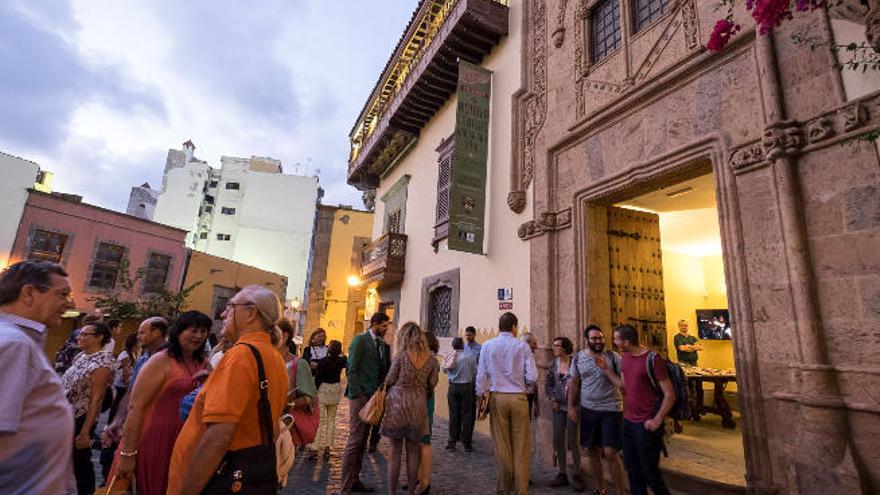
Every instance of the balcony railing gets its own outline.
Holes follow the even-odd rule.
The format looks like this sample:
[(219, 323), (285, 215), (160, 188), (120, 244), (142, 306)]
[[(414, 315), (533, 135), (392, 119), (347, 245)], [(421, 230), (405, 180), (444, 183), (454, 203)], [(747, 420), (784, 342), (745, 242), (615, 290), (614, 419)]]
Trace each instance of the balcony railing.
[(393, 285), (402, 282), (404, 274), (407, 236), (403, 234), (387, 233), (363, 249), (362, 254), (361, 277), (364, 283), (375, 283), (380, 287)]

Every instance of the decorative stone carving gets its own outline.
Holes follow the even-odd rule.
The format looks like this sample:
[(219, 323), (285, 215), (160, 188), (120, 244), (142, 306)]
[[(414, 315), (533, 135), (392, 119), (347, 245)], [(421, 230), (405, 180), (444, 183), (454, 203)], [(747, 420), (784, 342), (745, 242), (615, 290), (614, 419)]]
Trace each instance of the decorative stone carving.
[(762, 143), (766, 160), (772, 161), (784, 156), (797, 154), (804, 145), (802, 131), (798, 123), (792, 120), (773, 123), (767, 127), (764, 132)]
[(731, 156), (730, 163), (731, 167), (735, 170), (739, 170), (749, 166), (760, 162), (764, 160), (764, 150), (761, 143), (754, 143), (738, 149), (733, 152)]
[(547, 62), (547, 33), (546, 0), (533, 0), (531, 12), (532, 16), (532, 33), (533, 37), (532, 54), (532, 85), (530, 93), (525, 101), (524, 130), (524, 156), (520, 187), (525, 190), (532, 181), (536, 151), (535, 148), (538, 135), (542, 128), (546, 118)]
[(845, 131), (851, 131), (864, 125), (868, 119), (868, 112), (864, 105), (860, 103), (855, 103), (855, 104), (842, 108), (841, 113), (843, 120), (842, 126)]
[(567, 0), (559, 0), (556, 27), (552, 35), (555, 48), (560, 48), (564, 42), (565, 32), (565, 13), (567, 5)]
[(865, 19), (865, 33), (866, 39), (874, 48), (878, 52), (880, 52), (880, 4), (875, 1), (874, 5), (868, 13)]
[(869, 13), (867, 4), (863, 3), (859, 0), (829, 0), (827, 3), (829, 16), (834, 19), (838, 19), (845, 20), (859, 24), (865, 23), (865, 16)]
[(370, 212), (374, 212), (376, 193), (376, 189), (368, 189), (362, 192), (362, 200), (365, 208)]
[(617, 95), (621, 94), (626, 90), (626, 85), (607, 82), (584, 79), (583, 84), (583, 90), (606, 95)]
[(583, 117), (585, 112), (584, 83), (586, 65), (585, 54), (584, 25), (587, 15), (586, 0), (576, 0), (574, 29), (575, 47), (575, 81), (576, 117), (579, 119)]
[(522, 224), (518, 230), (518, 236), (523, 240), (527, 240), (539, 236), (546, 232), (550, 232), (562, 230), (571, 226), (572, 216), (571, 208), (567, 208), (558, 212), (542, 212), (538, 219), (529, 221)]
[(699, 24), (697, 16), (697, 10), (695, 4), (695, 0), (684, 0), (681, 4), (683, 25), (684, 29), (684, 35), (688, 50), (694, 50), (700, 48), (699, 35)]
[(815, 143), (830, 137), (834, 135), (835, 131), (834, 130), (832, 121), (825, 117), (820, 117), (807, 123), (807, 135), (809, 143)]
[(517, 213), (521, 213), (525, 209), (526, 203), (526, 195), (525, 191), (513, 191), (508, 194), (507, 203), (509, 207), (513, 212)]

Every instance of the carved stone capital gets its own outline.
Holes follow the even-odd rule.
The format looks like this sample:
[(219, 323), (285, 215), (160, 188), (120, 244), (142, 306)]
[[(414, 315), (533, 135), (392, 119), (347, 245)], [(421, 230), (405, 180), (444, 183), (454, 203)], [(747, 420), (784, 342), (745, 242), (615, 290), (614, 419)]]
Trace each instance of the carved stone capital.
[(562, 230), (571, 226), (572, 216), (571, 208), (567, 208), (557, 212), (542, 212), (537, 219), (526, 222), (521, 225), (518, 230), (518, 235), (523, 241), (541, 235), (546, 232), (550, 232)]
[(527, 199), (525, 191), (511, 191), (508, 195), (507, 199), (507, 203), (510, 209), (514, 212), (518, 214), (522, 212), (525, 208)]
[(761, 143), (754, 143), (735, 150), (731, 155), (730, 164), (734, 170), (739, 170), (749, 166), (760, 162), (764, 160), (764, 150)]
[(765, 159), (772, 161), (784, 156), (797, 154), (804, 145), (803, 134), (799, 124), (796, 121), (791, 120), (774, 123), (768, 126), (765, 130), (763, 136), (762, 143), (764, 150)]
[(861, 103), (856, 103), (852, 105), (841, 108), (841, 114), (843, 121), (842, 126), (845, 131), (851, 131), (863, 126), (868, 120), (869, 116), (866, 107)]

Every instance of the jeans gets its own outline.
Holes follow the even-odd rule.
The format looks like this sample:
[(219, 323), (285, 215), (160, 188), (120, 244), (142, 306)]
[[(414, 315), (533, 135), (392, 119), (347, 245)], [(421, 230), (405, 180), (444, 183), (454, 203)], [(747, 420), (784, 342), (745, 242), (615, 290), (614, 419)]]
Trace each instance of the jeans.
[(577, 423), (571, 421), (566, 410), (553, 411), (553, 434), (554, 454), (560, 474), (566, 474), (567, 464), (567, 450), (571, 452), (574, 469), (571, 476), (580, 476), (580, 453), (577, 435)]
[[(91, 494), (95, 491), (96, 481), (95, 473), (91, 458), (92, 458), (92, 449), (88, 447), (84, 449), (77, 449), (74, 445), (73, 454), (73, 464), (78, 494)], [(75, 419), (74, 438), (78, 435), (85, 421), (86, 415), (84, 414)], [(93, 425), (90, 435), (94, 437), (95, 428)]]
[(466, 446), (471, 446), (475, 420), (474, 409), (475, 399), (474, 383), (450, 383), (448, 392), (449, 420), (449, 442), (454, 443), (460, 441)]
[(669, 493), (661, 474), (659, 466), (660, 454), (663, 447), (663, 426), (655, 432), (648, 431), (642, 423), (634, 423), (624, 419), (623, 424), (623, 450), (624, 462), (628, 475), (631, 495), (647, 495), (649, 486), (655, 495), (668, 495)]

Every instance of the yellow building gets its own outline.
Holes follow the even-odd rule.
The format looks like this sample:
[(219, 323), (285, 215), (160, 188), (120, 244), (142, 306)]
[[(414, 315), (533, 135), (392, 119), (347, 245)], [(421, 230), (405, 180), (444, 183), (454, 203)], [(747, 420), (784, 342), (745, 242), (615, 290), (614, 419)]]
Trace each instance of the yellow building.
[(189, 258), (184, 278), (183, 289), (200, 282), (188, 296), (186, 310), (197, 310), (209, 315), (214, 321), (214, 330), (218, 331), (222, 326), (221, 315), (229, 299), (240, 289), (249, 285), (261, 285), (271, 290), (283, 300), (287, 286), (287, 279), (282, 275), (267, 271), (227, 259), (197, 251), (190, 251)]
[(353, 336), (364, 329), (364, 310), (365, 290), (361, 287), (359, 278), (362, 249), (370, 243), (373, 219), (373, 213), (345, 207), (320, 205), (315, 233), (309, 289), (304, 332), (305, 342), (317, 327), (325, 328), (329, 340), (340, 340), (346, 349)]

